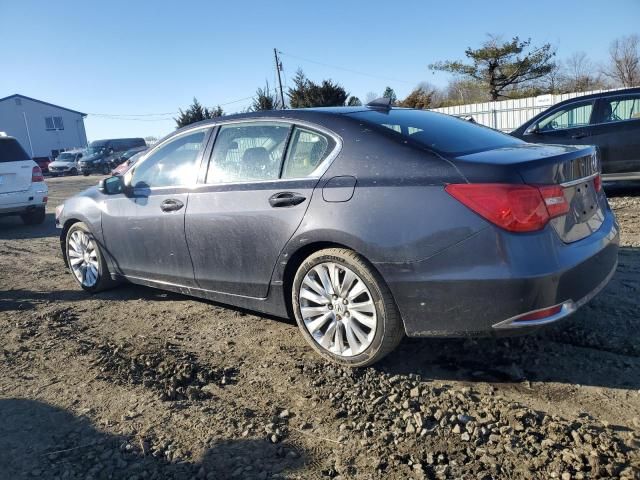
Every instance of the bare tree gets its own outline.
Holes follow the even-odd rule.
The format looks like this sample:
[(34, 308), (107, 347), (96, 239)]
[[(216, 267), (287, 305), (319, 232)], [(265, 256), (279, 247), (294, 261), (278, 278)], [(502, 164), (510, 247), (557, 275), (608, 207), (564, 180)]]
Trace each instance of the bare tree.
[(369, 103), (374, 100), (375, 100), (380, 97), (380, 95), (374, 92), (368, 92), (365, 96), (365, 104)]
[(562, 89), (566, 91), (586, 91), (601, 88), (606, 88), (606, 82), (602, 79), (595, 66), (590, 60), (585, 52), (574, 52), (563, 64), (561, 79)]
[(630, 87), (640, 85), (640, 36), (634, 34), (614, 40), (611, 44), (609, 51), (610, 58), (608, 68), (602, 72), (622, 87)]

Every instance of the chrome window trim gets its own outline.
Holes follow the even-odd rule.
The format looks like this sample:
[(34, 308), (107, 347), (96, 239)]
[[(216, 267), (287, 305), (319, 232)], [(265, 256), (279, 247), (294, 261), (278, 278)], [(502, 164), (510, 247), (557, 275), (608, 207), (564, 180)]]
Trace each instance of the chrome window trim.
[[(333, 149), (327, 156), (309, 175), (303, 177), (289, 178), (282, 178), (262, 180), (246, 181), (239, 181), (219, 183), (201, 183), (197, 185), (213, 186), (236, 185), (244, 185), (260, 183), (277, 182), (287, 182), (321, 178), (331, 165), (342, 149), (343, 144), (342, 138), (334, 132), (316, 124), (303, 120), (287, 118), (277, 118), (266, 117), (259, 119), (241, 119), (226, 121), (222, 121), (213, 125), (217, 127), (223, 127), (229, 125), (247, 123), (258, 123), (262, 122), (273, 123), (283, 123), (287, 124), (292, 128), (299, 126), (321, 133), (332, 138), (336, 144)], [(207, 170), (213, 156), (213, 149), (207, 163)], [(284, 161), (290, 145), (287, 145), (282, 161)], [(216, 146), (214, 142), (213, 148)]]

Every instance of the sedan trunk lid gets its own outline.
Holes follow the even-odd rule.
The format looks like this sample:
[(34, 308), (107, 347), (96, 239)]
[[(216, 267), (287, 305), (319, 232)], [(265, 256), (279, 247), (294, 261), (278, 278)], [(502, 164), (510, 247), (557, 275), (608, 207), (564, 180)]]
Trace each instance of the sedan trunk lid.
[(592, 146), (570, 146), (519, 144), (470, 154), (457, 157), (457, 163), (463, 170), (474, 171), (482, 164), (503, 167), (505, 178), (511, 178), (517, 173), (523, 183), (534, 185), (562, 185), (564, 195), (570, 206), (568, 213), (552, 219), (550, 223), (564, 242), (573, 242), (586, 237), (600, 228), (604, 220), (604, 212), (607, 207), (606, 198), (599, 185), (600, 164), (596, 148)]

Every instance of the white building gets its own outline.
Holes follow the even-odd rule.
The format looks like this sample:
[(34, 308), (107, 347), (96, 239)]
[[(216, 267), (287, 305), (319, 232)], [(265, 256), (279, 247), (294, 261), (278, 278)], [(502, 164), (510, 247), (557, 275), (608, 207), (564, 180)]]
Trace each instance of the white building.
[(17, 138), (25, 150), (31, 154), (34, 159), (55, 157), (61, 151), (77, 148), (84, 148), (88, 144), (84, 124), (85, 113), (80, 112), (32, 98), (17, 93), (0, 99), (0, 131)]

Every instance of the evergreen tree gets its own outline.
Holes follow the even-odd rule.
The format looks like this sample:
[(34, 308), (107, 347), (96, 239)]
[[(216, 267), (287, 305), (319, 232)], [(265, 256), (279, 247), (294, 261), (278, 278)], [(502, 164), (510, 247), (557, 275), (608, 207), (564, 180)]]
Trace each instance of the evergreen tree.
[(395, 92), (391, 87), (387, 86), (383, 94), (383, 98), (387, 98), (391, 100), (391, 105), (395, 105), (397, 101), (397, 96)]
[(362, 103), (359, 98), (355, 96), (351, 96), (348, 101), (347, 104), (349, 106), (362, 106)]
[(289, 102), (292, 108), (322, 107), (331, 106), (344, 106), (349, 95), (342, 86), (330, 80), (324, 80), (319, 84), (307, 79), (302, 70), (298, 70), (293, 80), (294, 87), (288, 89)]
[(218, 105), (217, 107), (210, 110), (202, 106), (194, 96), (193, 103), (184, 111), (180, 108), (178, 118), (174, 118), (178, 129), (188, 125), (203, 120), (223, 116), (223, 109)]
[(253, 111), (259, 111), (274, 110), (276, 107), (276, 103), (277, 103), (275, 95), (271, 94), (268, 83), (267, 81), (265, 88), (257, 88), (256, 95), (253, 101), (251, 109)]
[(526, 86), (549, 75), (555, 69), (555, 64), (551, 61), (555, 53), (548, 43), (538, 48), (532, 48), (528, 53), (531, 43), (530, 39), (522, 41), (516, 36), (510, 41), (502, 42), (495, 36), (490, 36), (488, 40), (478, 49), (467, 48), (464, 55), (472, 62), (466, 63), (458, 61), (452, 61), (438, 62), (429, 66), (429, 69), (453, 73), (480, 83), (486, 86), (491, 100), (496, 100), (500, 97), (506, 96), (503, 92)]

